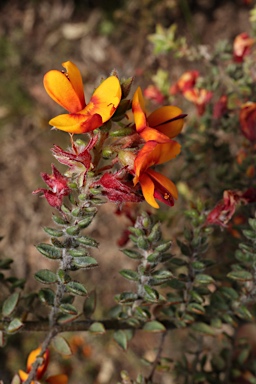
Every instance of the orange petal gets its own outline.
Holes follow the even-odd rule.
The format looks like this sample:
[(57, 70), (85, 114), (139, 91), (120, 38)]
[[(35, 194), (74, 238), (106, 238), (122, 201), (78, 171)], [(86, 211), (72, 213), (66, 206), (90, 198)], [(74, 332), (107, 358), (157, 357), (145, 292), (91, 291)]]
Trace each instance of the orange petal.
[(151, 128), (155, 128), (157, 130), (170, 138), (173, 138), (178, 135), (181, 131), (184, 123), (184, 119), (185, 115), (182, 115), (182, 110), (175, 106), (165, 106), (158, 109), (151, 113), (148, 117), (148, 123)]
[(56, 117), (50, 120), (49, 124), (60, 130), (75, 134), (81, 134), (87, 132), (93, 131), (94, 129), (99, 128), (102, 124), (102, 117), (98, 114), (91, 115), (77, 114), (64, 114)]
[(74, 64), (68, 64), (64, 63), (69, 70), (71, 74), (71, 78), (69, 79), (68, 74), (69, 73), (65, 74), (57, 70), (52, 70), (46, 73), (44, 77), (44, 86), (47, 92), (51, 98), (65, 109), (71, 113), (75, 113), (81, 111), (85, 106), (85, 102), (83, 94), (83, 89), (81, 76), (79, 71)]
[(70, 61), (68, 61), (61, 64), (66, 69), (66, 73), (72, 85), (75, 92), (78, 96), (81, 103), (83, 109), (85, 105), (84, 90), (82, 77), (80, 71), (75, 64)]
[(119, 80), (116, 76), (110, 76), (100, 84), (93, 94), (89, 104), (85, 108), (81, 113), (98, 114), (102, 117), (102, 121), (103, 123), (107, 121), (111, 118), (120, 102), (122, 93), (121, 92), (121, 88)]
[[(30, 352), (30, 353), (27, 360), (27, 370), (29, 373), (30, 369), (31, 371), (32, 365), (36, 360), (39, 355), (40, 355), (41, 351), (41, 347), (38, 347), (38, 348)], [(44, 354), (43, 356), (44, 360), (37, 370), (37, 376), (38, 380), (42, 376), (46, 369), (49, 361), (49, 351), (47, 350)]]
[(134, 115), (134, 119), (137, 132), (140, 133), (147, 125), (147, 123), (145, 111), (144, 101), (141, 89), (139, 86), (134, 94), (132, 104), (132, 110)]
[(154, 141), (158, 143), (165, 143), (170, 141), (169, 137), (155, 129), (148, 127), (146, 127), (140, 132), (139, 133), (142, 138), (146, 141)]
[(154, 197), (154, 191), (155, 187), (153, 182), (151, 178), (146, 174), (148, 173), (144, 173), (140, 178), (139, 180), (142, 190), (143, 195), (148, 204), (155, 208), (159, 208), (159, 206), (156, 201)]
[(150, 167), (154, 165), (161, 164), (168, 161), (177, 156), (180, 152), (181, 146), (176, 142), (171, 140), (167, 143), (160, 144), (152, 141), (147, 142), (144, 146), (139, 152), (135, 159), (134, 164), (135, 175), (138, 177)]
[(151, 169), (150, 168), (147, 172), (153, 180), (157, 182), (161, 185), (166, 189), (167, 189), (172, 196), (176, 199), (178, 198), (178, 192), (176, 187), (174, 183), (169, 179), (163, 175)]
[(68, 379), (67, 375), (63, 374), (58, 374), (60, 375), (55, 375), (47, 378), (46, 382), (52, 384), (68, 384)]

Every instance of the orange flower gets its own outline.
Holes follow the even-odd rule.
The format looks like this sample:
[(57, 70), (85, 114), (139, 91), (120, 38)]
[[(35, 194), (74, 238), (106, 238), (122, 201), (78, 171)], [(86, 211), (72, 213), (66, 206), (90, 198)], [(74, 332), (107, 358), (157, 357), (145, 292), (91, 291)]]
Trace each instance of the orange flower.
[(182, 110), (175, 106), (166, 106), (159, 108), (152, 113), (148, 117), (146, 114), (144, 101), (142, 93), (139, 86), (134, 95), (132, 103), (132, 108), (136, 129), (140, 136), (146, 141), (152, 140), (160, 143), (164, 143), (168, 142), (172, 138), (176, 136), (180, 133), (183, 126), (185, 114), (182, 114)]
[(190, 70), (192, 71), (187, 71), (183, 73), (176, 83), (172, 86), (170, 88), (170, 94), (174, 94), (173, 95), (179, 92), (183, 93), (185, 91), (194, 87), (196, 83), (196, 81), (199, 75), (199, 72), (195, 70)]
[(244, 32), (236, 36), (235, 40), (234, 38), (233, 49), (233, 53), (234, 61), (237, 62), (242, 62), (244, 58), (244, 56), (248, 55), (250, 52), (250, 47), (254, 44), (255, 40), (255, 39), (248, 37), (250, 36), (246, 33)]
[(241, 108), (239, 117), (240, 123), (241, 131), (246, 138), (252, 142), (256, 142), (256, 103), (252, 102), (247, 102)]
[[(38, 348), (30, 352), (30, 353), (27, 360), (27, 370), (25, 373), (23, 370), (19, 370), (19, 375), (22, 382), (23, 382), (27, 379), (32, 368), (33, 363), (34, 363), (41, 352), (41, 347), (38, 347)], [(39, 380), (44, 374), (49, 362), (49, 352), (48, 350), (44, 353), (43, 357), (43, 361), (42, 363), (37, 370), (36, 376), (36, 380)], [(67, 384), (68, 382), (68, 378), (65, 374), (61, 374), (59, 375), (51, 376), (46, 379), (46, 383), (47, 382), (51, 384)], [(31, 384), (35, 384), (34, 380), (33, 382), (32, 380)]]
[(159, 208), (159, 206), (155, 199), (159, 200), (170, 206), (174, 206), (174, 199), (177, 199), (178, 195), (176, 187), (172, 181), (159, 173), (149, 168), (154, 165), (161, 164), (170, 160), (178, 155), (180, 151), (180, 146), (177, 142), (170, 140), (166, 143), (159, 143), (152, 141), (148, 141), (135, 158), (134, 165), (135, 176), (133, 181), (135, 186), (138, 182), (140, 183), (145, 200), (154, 208)]
[(198, 113), (201, 117), (205, 111), (206, 104), (209, 102), (213, 95), (213, 93), (212, 92), (205, 89), (193, 88), (186, 90), (183, 94), (186, 99), (192, 102), (196, 105)]
[(66, 70), (66, 74), (57, 70), (50, 70), (44, 77), (44, 86), (50, 97), (70, 113), (68, 114), (63, 114), (51, 119), (49, 123), (58, 129), (74, 134), (79, 134), (91, 131), (99, 127), (111, 118), (120, 102), (121, 96), (121, 88), (119, 80), (116, 76), (111, 76), (104, 80), (94, 92), (89, 103), (86, 105), (84, 97), (82, 78), (79, 69), (72, 62), (68, 61), (62, 64)]

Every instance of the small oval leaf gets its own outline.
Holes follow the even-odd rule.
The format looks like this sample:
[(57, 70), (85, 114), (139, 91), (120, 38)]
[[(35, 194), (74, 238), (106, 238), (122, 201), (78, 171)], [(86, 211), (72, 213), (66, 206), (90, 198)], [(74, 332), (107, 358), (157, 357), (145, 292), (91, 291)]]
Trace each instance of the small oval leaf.
[(54, 337), (52, 341), (52, 344), (55, 350), (61, 354), (68, 356), (72, 355), (72, 352), (70, 347), (68, 343), (64, 337), (58, 335)]
[(73, 294), (83, 296), (87, 294), (87, 291), (85, 287), (80, 283), (74, 281), (70, 281), (72, 282), (67, 283), (65, 287), (66, 287), (66, 290)]
[(162, 332), (166, 331), (166, 329), (163, 324), (155, 320), (147, 322), (143, 327), (144, 332), (145, 331), (152, 332)]
[(52, 284), (56, 282), (57, 280), (56, 274), (50, 270), (46, 269), (43, 269), (36, 272), (34, 276), (36, 280), (43, 284)]
[(12, 294), (4, 301), (2, 309), (2, 313), (4, 317), (7, 317), (11, 315), (15, 309), (18, 303), (20, 294), (16, 292)]

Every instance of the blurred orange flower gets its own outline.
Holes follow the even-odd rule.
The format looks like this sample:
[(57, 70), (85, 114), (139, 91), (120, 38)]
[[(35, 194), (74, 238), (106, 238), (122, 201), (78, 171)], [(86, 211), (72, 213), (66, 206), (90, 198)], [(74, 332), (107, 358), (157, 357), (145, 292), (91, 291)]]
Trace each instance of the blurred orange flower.
[(174, 199), (177, 199), (178, 195), (177, 189), (173, 182), (164, 176), (150, 168), (151, 166), (164, 163), (176, 157), (180, 152), (180, 145), (171, 139), (169, 142), (161, 144), (153, 141), (148, 141), (135, 158), (134, 165), (135, 176), (133, 181), (135, 186), (139, 182), (145, 199), (152, 207), (159, 208), (159, 206), (155, 199), (156, 199), (170, 206), (174, 206)]
[(182, 110), (175, 106), (164, 106), (159, 108), (153, 112), (148, 116), (146, 114), (145, 105), (141, 89), (139, 86), (133, 97), (132, 106), (136, 130), (142, 138), (146, 141), (152, 140), (160, 143), (164, 143), (168, 142), (172, 138), (176, 136), (181, 132), (184, 122), (184, 117), (187, 115), (182, 114)]
[(251, 46), (254, 44), (255, 40), (255, 39), (248, 37), (250, 36), (246, 33), (244, 32), (236, 36), (233, 43), (233, 57), (235, 62), (242, 62), (245, 56), (249, 54)]
[(183, 93), (183, 92), (194, 87), (196, 83), (196, 81), (199, 75), (199, 72), (195, 70), (190, 70), (192, 71), (187, 71), (182, 74), (178, 80), (174, 85), (170, 87), (170, 94), (174, 94), (173, 95), (179, 92)]
[(84, 97), (82, 78), (79, 70), (73, 62), (68, 61), (62, 64), (66, 70), (66, 74), (57, 70), (50, 70), (44, 77), (44, 87), (51, 98), (69, 112), (69, 114), (62, 114), (50, 120), (49, 124), (58, 129), (74, 134), (79, 134), (91, 131), (99, 127), (111, 118), (120, 102), (121, 96), (121, 88), (119, 80), (116, 76), (111, 76), (104, 80), (94, 92), (89, 103), (86, 105)]
[[(32, 368), (33, 363), (35, 362), (37, 358), (41, 353), (41, 347), (38, 347), (38, 348), (30, 352), (30, 353), (27, 360), (27, 369), (25, 373), (23, 370), (19, 370), (19, 375), (22, 382), (23, 382), (27, 379)], [(44, 353), (43, 357), (43, 361), (42, 363), (37, 370), (36, 377), (37, 380), (41, 379), (43, 376), (47, 368), (49, 361), (49, 350), (48, 350)], [(68, 377), (64, 374), (58, 374), (60, 375), (56, 375), (48, 377), (45, 381), (48, 383), (53, 384), (67, 384), (68, 382)], [(35, 384), (34, 380), (33, 382), (32, 380), (31, 384)]]
[(239, 118), (240, 122), (240, 126), (242, 134), (249, 140), (252, 142), (256, 142), (256, 103), (252, 102), (247, 102), (241, 107), (240, 112)]
[(187, 89), (183, 94), (186, 99), (194, 103), (197, 108), (198, 114), (200, 117), (205, 111), (205, 109), (207, 104), (210, 100), (214, 94), (210, 91), (202, 88), (201, 89), (197, 88), (190, 88), (192, 89)]

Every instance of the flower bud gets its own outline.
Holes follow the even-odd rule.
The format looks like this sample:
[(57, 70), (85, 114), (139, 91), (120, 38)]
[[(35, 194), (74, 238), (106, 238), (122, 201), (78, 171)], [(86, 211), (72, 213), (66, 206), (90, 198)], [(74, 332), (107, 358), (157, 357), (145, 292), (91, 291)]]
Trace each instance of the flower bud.
[(134, 167), (134, 161), (136, 156), (135, 155), (133, 152), (126, 150), (120, 150), (118, 153), (118, 158), (120, 162), (123, 166), (127, 166), (131, 169), (135, 168)]
[(240, 116), (239, 116), (241, 132), (246, 138), (252, 142), (256, 142), (256, 103), (250, 102), (246, 102), (242, 107), (240, 111)]

